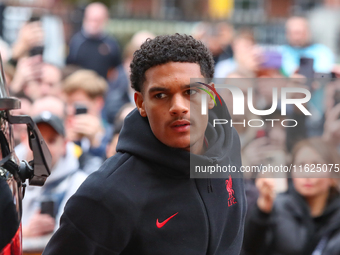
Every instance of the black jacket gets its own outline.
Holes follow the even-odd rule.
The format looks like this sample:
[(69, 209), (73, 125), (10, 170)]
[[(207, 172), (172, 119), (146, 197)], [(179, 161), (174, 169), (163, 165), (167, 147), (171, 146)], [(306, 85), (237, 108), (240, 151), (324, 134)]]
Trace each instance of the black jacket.
[(275, 255), (310, 255), (315, 250), (320, 248), (322, 253), (318, 254), (331, 255), (336, 255), (340, 254), (340, 198), (338, 193), (335, 193), (330, 196), (328, 203), (322, 215), (318, 217), (313, 218), (310, 214), (309, 208), (305, 200), (294, 190), (278, 195), (275, 201), (273, 211), (269, 214), (264, 213), (256, 206), (249, 211), (245, 227), (244, 248), (248, 254)]
[(72, 64), (77, 65), (86, 69), (94, 70), (100, 75), (105, 78), (107, 78), (107, 74), (110, 68), (114, 68), (121, 64), (121, 59), (120, 48), (116, 40), (108, 35), (104, 35), (98, 38), (92, 38), (86, 35), (83, 30), (75, 34), (72, 38), (70, 42), (69, 49), (69, 54), (66, 60), (67, 64)]
[[(139, 111), (135, 110), (126, 118), (119, 140), (116, 155), (106, 161), (98, 171), (89, 176), (73, 197), (68, 202), (61, 220), (61, 227), (52, 238), (44, 252), (43, 255), (60, 254), (66, 255), (85, 254), (173, 254), (179, 255), (220, 254), (238, 255), (242, 244), (244, 219), (246, 208), (243, 180), (239, 178), (232, 179), (233, 195), (236, 203), (228, 206), (229, 193), (226, 188), (225, 179), (190, 179), (190, 153), (186, 151), (168, 147), (159, 141), (152, 133), (147, 118), (140, 117)], [(215, 162), (222, 164), (231, 164), (241, 167), (239, 138), (235, 130), (226, 125), (219, 125), (216, 129), (209, 123), (207, 128), (211, 131), (207, 137), (210, 145), (205, 154), (197, 157), (206, 162), (212, 158), (208, 155), (215, 155)], [(230, 117), (225, 106), (209, 112), (210, 121), (219, 114), (226, 114)]]

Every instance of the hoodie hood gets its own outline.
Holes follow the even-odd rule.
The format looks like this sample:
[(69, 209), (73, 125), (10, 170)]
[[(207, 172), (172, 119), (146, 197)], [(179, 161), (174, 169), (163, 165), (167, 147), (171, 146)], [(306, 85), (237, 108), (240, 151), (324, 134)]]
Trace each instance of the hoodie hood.
[[(285, 204), (287, 208), (286, 210), (290, 212), (293, 216), (301, 221), (307, 222), (311, 222), (313, 220), (318, 222), (323, 227), (317, 232), (318, 236), (323, 236), (336, 230), (340, 229), (340, 199), (339, 192), (337, 191), (332, 192), (329, 197), (325, 208), (321, 216), (315, 217), (306, 217), (306, 215), (310, 215), (310, 210), (308, 205), (305, 199), (292, 187), (288, 192), (281, 194), (289, 202), (283, 203), (280, 199), (277, 203)], [(315, 231), (313, 227), (309, 225), (310, 233), (314, 233)]]
[[(208, 112), (209, 118), (205, 136), (208, 143), (208, 147), (203, 155), (196, 155), (182, 149), (172, 148), (165, 145), (156, 138), (151, 129), (147, 118), (140, 115), (136, 108), (126, 118), (120, 135), (117, 147), (117, 152), (128, 153), (161, 167), (161, 169), (167, 169), (170, 175), (183, 176), (190, 176), (190, 170), (195, 165), (201, 165), (203, 166), (221, 164), (219, 165), (241, 165), (240, 148), (240, 143), (238, 135), (235, 129), (229, 126), (231, 118), (224, 101), (222, 99), (222, 105), (217, 105)], [(228, 120), (228, 124), (222, 125), (217, 125), (213, 127), (213, 119), (224, 119)]]

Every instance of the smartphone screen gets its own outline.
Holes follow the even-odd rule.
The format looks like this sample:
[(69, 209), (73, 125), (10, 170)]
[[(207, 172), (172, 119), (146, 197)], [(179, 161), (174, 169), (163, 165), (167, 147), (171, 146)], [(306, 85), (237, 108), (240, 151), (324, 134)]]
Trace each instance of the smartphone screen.
[(41, 204), (41, 212), (39, 213), (44, 214), (48, 214), (52, 217), (55, 218), (54, 207), (54, 201), (50, 201), (52, 200), (48, 201), (42, 201)]
[(312, 87), (312, 83), (314, 78), (314, 71), (313, 67), (314, 63), (314, 59), (310, 58), (301, 57), (300, 60), (300, 66), (298, 72), (298, 74), (300, 74), (306, 77), (307, 79), (306, 85), (310, 88)]
[(44, 50), (44, 46), (36, 46), (34, 47), (29, 50), (29, 56), (43, 55)]
[(87, 107), (85, 106), (80, 104), (76, 104), (75, 107), (75, 115), (84, 114), (88, 113), (87, 112)]

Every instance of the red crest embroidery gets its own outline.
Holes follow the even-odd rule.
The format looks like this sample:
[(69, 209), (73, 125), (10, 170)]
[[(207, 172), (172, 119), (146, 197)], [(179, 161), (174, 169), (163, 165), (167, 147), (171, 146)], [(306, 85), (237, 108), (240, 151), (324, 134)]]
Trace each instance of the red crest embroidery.
[(237, 202), (234, 196), (235, 193), (232, 187), (232, 180), (231, 175), (229, 175), (229, 179), (225, 181), (226, 186), (226, 190), (227, 190), (229, 195), (228, 202), (228, 207), (232, 205), (237, 203)]

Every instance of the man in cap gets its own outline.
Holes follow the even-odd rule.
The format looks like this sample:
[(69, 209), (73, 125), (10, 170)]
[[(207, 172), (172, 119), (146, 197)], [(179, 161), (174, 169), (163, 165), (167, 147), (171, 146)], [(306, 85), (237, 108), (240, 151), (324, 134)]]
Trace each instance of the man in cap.
[[(27, 187), (25, 197), (23, 200), (23, 212), (22, 222), (23, 226), (24, 248), (26, 244), (30, 245), (29, 249), (43, 249), (49, 239), (49, 235), (59, 227), (59, 219), (62, 213), (67, 200), (77, 189), (87, 176), (84, 172), (78, 171), (79, 165), (78, 160), (74, 152), (74, 144), (69, 142), (65, 138), (65, 133), (63, 121), (57, 116), (48, 111), (44, 111), (33, 118), (39, 129), (52, 155), (52, 165), (51, 174), (43, 187), (39, 187), (31, 186)], [(31, 159), (30, 151), (27, 146), (25, 150), (21, 150), (18, 154), (18, 158), (29, 160)], [(45, 242), (38, 243), (38, 246), (31, 245), (26, 241), (36, 237), (45, 237)]]

